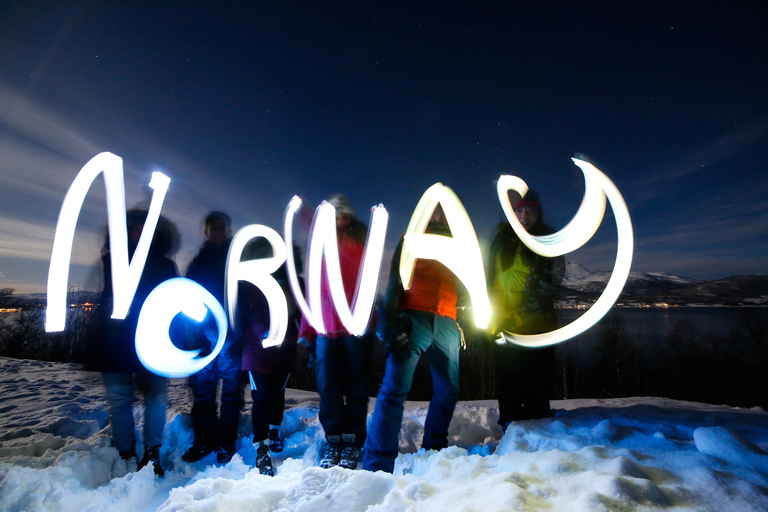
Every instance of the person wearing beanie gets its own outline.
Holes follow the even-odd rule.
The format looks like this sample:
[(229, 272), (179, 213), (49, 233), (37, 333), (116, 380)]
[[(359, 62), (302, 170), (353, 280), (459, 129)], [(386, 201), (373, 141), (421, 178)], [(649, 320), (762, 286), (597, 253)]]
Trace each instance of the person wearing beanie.
[[(321, 299), (323, 319), (326, 333), (317, 333), (306, 320), (302, 319), (299, 341), (312, 355), (314, 351), (315, 373), (317, 389), (320, 396), (320, 406), (319, 419), (326, 437), (327, 443), (319, 463), (322, 468), (338, 466), (353, 470), (357, 467), (359, 455), (367, 436), (366, 423), (369, 399), (367, 390), (374, 345), (373, 337), (368, 332), (360, 337), (352, 335), (347, 331), (335, 311), (324, 263), (321, 280)], [(348, 303), (352, 305), (364, 252), (367, 228), (355, 215), (346, 196), (339, 194), (327, 201), (336, 208), (336, 222), (339, 257), (343, 285)]]
[[(491, 245), (486, 269), (488, 290), (491, 301), (492, 313), (488, 331), (494, 341), (502, 331), (518, 334), (537, 334), (557, 329), (558, 325), (553, 303), (553, 296), (563, 279), (565, 267), (563, 257), (549, 258), (536, 254), (523, 244), (508, 222), (499, 223), (497, 234)], [(496, 387), (499, 406), (499, 423), (504, 432), (511, 421), (541, 418), (551, 416), (549, 399), (554, 367), (554, 347), (532, 349), (509, 344), (501, 345), (493, 344)], [(512, 201), (515, 215), (527, 232), (536, 236), (552, 234), (555, 230), (543, 223), (541, 204), (537, 192), (529, 190), (524, 197)]]

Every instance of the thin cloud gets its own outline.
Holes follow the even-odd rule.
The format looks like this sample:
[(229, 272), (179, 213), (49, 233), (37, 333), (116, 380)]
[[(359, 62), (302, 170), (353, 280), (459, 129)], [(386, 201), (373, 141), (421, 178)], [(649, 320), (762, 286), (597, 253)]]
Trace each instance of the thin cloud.
[[(54, 232), (53, 226), (23, 221), (6, 217), (0, 217), (0, 224), (2, 228), (0, 235), (0, 257), (49, 261), (53, 244)], [(72, 252), (71, 263), (77, 265), (90, 265), (98, 254), (98, 249), (103, 241), (103, 233), (90, 232), (77, 230)]]
[(646, 201), (669, 193), (672, 185), (682, 179), (703, 171), (709, 167), (740, 153), (754, 143), (765, 138), (767, 130), (765, 123), (760, 123), (752, 126), (742, 131), (725, 136), (715, 141), (711, 144), (700, 148), (692, 153), (674, 161), (662, 165), (651, 171), (648, 176), (640, 179), (633, 186), (633, 195), (636, 199)]
[(10, 127), (12, 132), (18, 137), (23, 138), (71, 161), (76, 161), (80, 159), (82, 154), (97, 154), (99, 150), (95, 143), (89, 138), (83, 135), (81, 129), (75, 125), (65, 121), (53, 112), (34, 103), (0, 83), (0, 121)]

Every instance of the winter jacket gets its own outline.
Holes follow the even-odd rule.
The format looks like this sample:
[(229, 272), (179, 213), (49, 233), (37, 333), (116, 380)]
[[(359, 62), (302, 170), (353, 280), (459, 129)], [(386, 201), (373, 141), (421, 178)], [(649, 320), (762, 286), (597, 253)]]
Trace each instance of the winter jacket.
[[(551, 331), (558, 327), (553, 303), (553, 299), (563, 279), (565, 267), (563, 257), (548, 258), (535, 253), (523, 245), (514, 231), (508, 223), (502, 223), (490, 249), (488, 263), (486, 267), (488, 292), (491, 299), (493, 315), (488, 329), (491, 334), (496, 334), (501, 330), (518, 334), (534, 334)], [(555, 229), (539, 223), (530, 233), (539, 236), (553, 233)]]
[[(402, 333), (408, 331), (408, 327), (401, 324), (401, 320), (399, 312), (408, 309), (429, 312), (456, 320), (457, 314), (458, 291), (456, 278), (453, 272), (436, 260), (422, 259), (417, 259), (414, 268), (413, 276), (409, 290), (404, 290), (399, 269), (404, 238), (401, 238), (393, 256), (383, 310), (379, 314), (379, 320), (377, 329), (379, 338), (386, 341), (396, 337)], [(445, 230), (431, 224), (427, 232), (440, 234)]]
[(231, 238), (223, 244), (219, 245), (214, 245), (207, 241), (203, 244), (198, 253), (191, 261), (187, 270), (186, 277), (200, 284), (216, 298), (224, 306), (224, 294), (226, 274), (226, 266), (228, 254), (231, 243)]
[(139, 314), (146, 299), (155, 287), (166, 280), (178, 277), (178, 272), (174, 262), (157, 251), (153, 245), (150, 249), (145, 266), (128, 313), (124, 320), (111, 319), (113, 307), (112, 297), (111, 264), (109, 252), (105, 249), (102, 259), (104, 270), (104, 287), (99, 306), (93, 318), (88, 334), (89, 357), (88, 370), (130, 373), (147, 371), (139, 360), (135, 348), (135, 337)]
[(290, 290), (284, 265), (273, 274), (280, 285), (285, 295), (288, 307), (288, 325), (285, 337), (281, 345), (265, 348), (262, 344), (263, 339), (268, 334), (270, 323), (268, 300), (258, 288), (247, 282), (240, 282), (237, 318), (240, 326), (242, 347), (242, 369), (269, 375), (283, 375), (291, 372), (294, 366), (301, 313)]
[[(216, 246), (208, 241), (204, 242), (199, 251), (190, 263), (185, 277), (198, 283), (214, 296), (224, 308), (225, 302), (225, 287), (227, 259), (232, 240), (228, 239), (225, 243)], [(186, 321), (186, 334), (183, 348), (188, 350), (202, 349), (201, 356), (206, 355), (212, 349), (211, 342), (202, 332), (205, 330), (215, 334), (218, 330), (212, 315), (208, 314), (201, 324), (191, 321)], [(229, 342), (226, 346), (230, 356), (239, 359), (241, 348), (240, 337), (230, 327), (227, 332), (227, 338)]]
[[(342, 280), (348, 305), (352, 304), (357, 284), (364, 251), (364, 243), (349, 236), (340, 236), (338, 240), (339, 256)], [(324, 260), (322, 269), (321, 284), (321, 300), (323, 320), (326, 331), (325, 336), (331, 338), (342, 338), (350, 335), (339, 318), (334, 306)], [(307, 341), (310, 345), (314, 344), (318, 332), (310, 325), (306, 318), (302, 318), (299, 336)]]

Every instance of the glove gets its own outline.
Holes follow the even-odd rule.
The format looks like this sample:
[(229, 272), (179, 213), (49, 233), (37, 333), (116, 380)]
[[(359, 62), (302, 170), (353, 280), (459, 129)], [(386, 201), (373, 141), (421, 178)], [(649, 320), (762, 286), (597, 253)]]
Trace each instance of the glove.
[(302, 337), (297, 341), (298, 345), (303, 347), (307, 351), (308, 359), (306, 364), (307, 368), (314, 368), (316, 364), (316, 357), (315, 344), (309, 342), (306, 338)]
[(411, 349), (410, 338), (403, 332), (395, 337), (391, 337), (384, 341), (384, 352), (386, 356), (391, 355), (397, 359), (402, 360), (406, 359), (411, 354)]
[(388, 322), (379, 322), (378, 336), (382, 343), (385, 356), (386, 358), (391, 354), (398, 359), (402, 360), (408, 357), (411, 351), (411, 345), (409, 335), (412, 329), (412, 323), (406, 316), (400, 316), (392, 319)]

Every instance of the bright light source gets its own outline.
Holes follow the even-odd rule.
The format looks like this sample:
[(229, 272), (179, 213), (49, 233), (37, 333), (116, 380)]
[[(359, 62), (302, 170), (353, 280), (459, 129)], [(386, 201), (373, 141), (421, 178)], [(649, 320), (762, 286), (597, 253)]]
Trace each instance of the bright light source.
[(66, 313), (66, 297), (71, 253), (77, 221), (86, 196), (95, 178), (103, 171), (106, 191), (113, 293), (113, 309), (112, 318), (123, 319), (127, 314), (144, 268), (148, 252), (158, 220), (170, 179), (160, 173), (154, 172), (149, 186), (154, 189), (147, 218), (134, 256), (129, 265), (124, 183), (122, 159), (114, 154), (105, 152), (97, 155), (85, 164), (70, 187), (64, 199), (57, 224), (49, 270), (47, 292), (46, 331), (53, 332), (64, 330)]
[[(323, 258), (325, 258), (326, 275), (328, 279), (333, 304), (341, 322), (350, 334), (360, 336), (364, 334), (368, 327), (375, 298), (384, 246), (388, 216), (386, 209), (381, 205), (372, 208), (371, 222), (351, 309), (347, 300), (341, 273), (337, 234), (335, 207), (324, 201), (316, 210), (311, 228), (306, 271), (306, 285), (309, 303), (305, 300), (297, 279), (292, 251), (288, 251), (288, 274), (293, 293), (303, 314), (316, 331), (324, 334), (326, 330), (322, 316), (321, 284)], [(301, 205), (301, 199), (295, 196), (287, 207), (284, 222), (284, 234), (287, 246), (292, 247), (293, 218)]]
[(616, 260), (612, 274), (605, 289), (593, 306), (580, 317), (569, 324), (549, 333), (526, 335), (501, 332), (497, 343), (504, 344), (505, 342), (528, 347), (540, 347), (553, 345), (577, 336), (594, 325), (608, 312), (620, 295), (630, 270), (633, 250), (633, 230), (628, 210), (620, 192), (609, 178), (592, 164), (573, 157), (574, 162), (582, 171), (585, 178), (585, 195), (578, 212), (565, 228), (551, 235), (537, 237), (528, 234), (518, 220), (510, 204), (507, 191), (512, 188), (524, 196), (527, 191), (527, 186), (521, 179), (513, 176), (502, 176), (498, 183), (497, 189), (500, 201), (511, 226), (523, 243), (535, 252), (547, 257), (555, 257), (576, 250), (589, 240), (598, 228), (603, 217), (607, 198), (613, 210), (617, 226), (618, 239)]
[[(279, 268), (286, 260), (286, 246), (279, 234), (269, 227), (253, 224), (242, 228), (236, 234), (230, 247), (227, 263), (226, 298), (230, 324), (234, 329), (238, 295), (238, 281), (243, 280), (247, 281), (258, 287), (266, 297), (269, 305), (270, 321), (269, 331), (262, 343), (264, 348), (281, 344), (287, 331), (288, 319), (288, 311), (285, 295), (279, 284), (271, 274)], [(240, 261), (242, 253), (248, 242), (257, 237), (263, 237), (268, 241), (272, 249), (273, 255), (269, 257), (255, 259), (247, 261)]]
[[(225, 343), (227, 331), (227, 321), (223, 307), (210, 292), (194, 281), (184, 278), (172, 278), (158, 285), (148, 296), (140, 312), (136, 332), (135, 345), (138, 358), (146, 368), (156, 374), (170, 378), (181, 378), (198, 372), (217, 357)], [(218, 330), (218, 337), (212, 352), (203, 358), (198, 357), (200, 350), (181, 350), (174, 346), (169, 335), (169, 328), (172, 320), (179, 312), (191, 312), (193, 318), (201, 320), (205, 315), (200, 316), (201, 308), (212, 311)]]
[[(482, 258), (476, 234), (471, 221), (459, 198), (449, 187), (436, 183), (425, 192), (413, 212), (403, 243), (399, 270), (404, 289), (410, 289), (416, 259), (433, 259), (443, 264), (457, 276), (467, 288), (473, 305), (476, 327), (486, 328), (490, 315), (490, 304), (487, 292)], [(426, 233), (427, 226), (438, 204), (442, 206), (453, 237)]]

